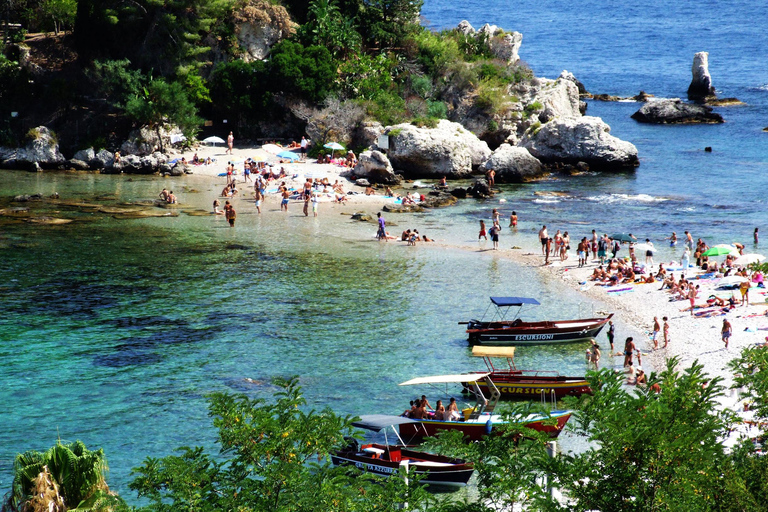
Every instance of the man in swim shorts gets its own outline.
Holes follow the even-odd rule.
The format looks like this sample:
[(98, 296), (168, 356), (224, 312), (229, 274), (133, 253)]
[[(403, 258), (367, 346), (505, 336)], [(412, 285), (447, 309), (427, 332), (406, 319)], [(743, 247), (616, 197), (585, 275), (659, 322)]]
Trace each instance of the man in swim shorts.
[(547, 245), (548, 235), (546, 225), (543, 225), (542, 229), (540, 230), (538, 234), (541, 242), (543, 255), (547, 255), (548, 253)]

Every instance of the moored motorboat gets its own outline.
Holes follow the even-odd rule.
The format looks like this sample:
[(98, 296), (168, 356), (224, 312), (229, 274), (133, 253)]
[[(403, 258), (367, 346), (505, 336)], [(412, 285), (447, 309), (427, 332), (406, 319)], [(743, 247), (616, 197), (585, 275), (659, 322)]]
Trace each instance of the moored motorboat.
[(460, 322), (467, 325), (468, 340), (473, 344), (496, 345), (524, 345), (547, 344), (585, 341), (594, 339), (613, 316), (613, 313), (605, 317), (570, 320), (527, 322), (517, 318), (510, 320), (506, 319), (510, 307), (518, 307), (518, 314), (524, 305), (541, 305), (536, 299), (523, 297), (490, 297), (491, 303), (496, 309), (490, 321), (472, 319), (467, 322)]
[[(428, 436), (434, 436), (442, 430), (455, 430), (461, 432), (467, 440), (472, 441), (478, 440), (494, 431), (494, 428), (508, 423), (502, 416), (492, 413), (500, 397), (500, 392), (490, 379), (490, 372), (474, 374), (475, 381), (468, 383), (476, 397), (477, 401), (475, 407), (464, 410), (464, 417), (454, 421), (430, 419), (416, 419), (416, 423), (402, 423), (399, 427), (401, 437), (410, 441)], [(570, 418), (572, 411), (564, 410), (554, 410), (546, 414), (533, 414), (517, 419), (515, 423), (527, 428), (545, 433), (553, 438), (558, 437)], [(448, 383), (464, 383), (468, 380), (466, 374), (414, 378), (399, 385), (418, 385)], [(487, 399), (477, 383), (483, 381), (491, 396)]]
[[(473, 346), (473, 356), (482, 357), (490, 374), (489, 378), (497, 388), (502, 398), (515, 399), (532, 399), (557, 400), (567, 396), (579, 396), (586, 393), (591, 393), (591, 388), (583, 376), (564, 376), (555, 371), (525, 370), (518, 370), (514, 363), (515, 347), (505, 347), (481, 346)], [(507, 362), (506, 367), (498, 367), (494, 365), (493, 358), (505, 358)], [(485, 394), (489, 392), (485, 379), (475, 382)], [(471, 380), (463, 383), (466, 391), (471, 391)], [(469, 372), (468, 377), (476, 373), (487, 373), (485, 372)]]
[[(416, 450), (410, 447), (398, 445), (374, 443), (360, 445), (353, 438), (349, 445), (331, 454), (332, 463), (337, 466), (352, 465), (366, 472), (386, 477), (399, 474), (400, 467), (423, 477), (419, 483), (447, 486), (465, 486), (474, 472), (474, 465), (461, 459), (447, 457)], [(353, 422), (354, 426), (377, 432), (398, 425), (414, 424), (418, 428), (418, 421), (400, 416), (378, 415), (363, 415), (359, 421)]]

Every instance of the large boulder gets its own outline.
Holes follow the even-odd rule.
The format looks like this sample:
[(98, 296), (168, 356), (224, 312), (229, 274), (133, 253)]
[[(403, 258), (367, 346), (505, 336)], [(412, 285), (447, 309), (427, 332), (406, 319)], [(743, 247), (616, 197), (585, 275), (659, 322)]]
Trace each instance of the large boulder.
[(540, 161), (530, 154), (526, 148), (506, 144), (502, 144), (485, 163), (483, 167), (486, 169), (494, 169), (496, 173), (495, 178), (496, 182), (509, 183), (519, 183), (542, 175), (544, 171)]
[(578, 118), (557, 118), (539, 127), (530, 127), (519, 144), (544, 163), (563, 163), (575, 165), (579, 162), (585, 162), (594, 170), (611, 170), (623, 168), (635, 167), (639, 164), (636, 147), (632, 144), (610, 135), (610, 127), (598, 117), (585, 116)]
[(115, 161), (115, 157), (113, 153), (105, 149), (102, 149), (94, 155), (92, 159), (88, 160), (91, 167), (95, 169), (102, 169), (114, 166)]
[(264, 60), (268, 57), (272, 47), (280, 41), (289, 37), (295, 33), (296, 26), (291, 20), (288, 11), (281, 5), (277, 5), (267, 0), (251, 0), (233, 13), (235, 33), (238, 45), (241, 51), (241, 58), (246, 62), (258, 60)]
[(358, 178), (364, 178), (370, 183), (377, 183), (391, 185), (395, 185), (400, 183), (400, 177), (394, 173), (393, 167), (385, 154), (379, 151), (369, 150), (361, 153), (357, 164), (352, 173)]
[(475, 30), (470, 23), (466, 20), (462, 20), (458, 25), (456, 30), (462, 34), (466, 36), (475, 34)]
[(55, 134), (45, 126), (40, 126), (30, 130), (27, 135), (28, 141), (24, 147), (20, 148), (0, 148), (0, 157), (3, 167), (32, 168), (56, 168), (67, 161), (60, 151), (57, 139)]
[(147, 156), (157, 151), (168, 147), (176, 140), (183, 136), (181, 129), (172, 125), (165, 127), (161, 127), (159, 131), (160, 137), (155, 129), (144, 126), (137, 130), (132, 130), (129, 134), (128, 139), (121, 145), (120, 150), (123, 155), (128, 155)]
[(693, 124), (700, 123), (711, 124), (724, 123), (723, 117), (718, 114), (713, 112), (713, 108), (703, 105), (687, 103), (678, 98), (676, 99), (665, 99), (648, 101), (636, 112), (631, 117), (637, 121), (642, 123), (663, 124)]
[(708, 52), (699, 52), (694, 55), (692, 67), (692, 81), (689, 86), (688, 91), (688, 98), (692, 100), (704, 100), (715, 95), (715, 89), (712, 85), (711, 77), (708, 68)]
[(560, 77), (556, 80), (541, 79), (541, 84), (533, 99), (531, 105), (537, 102), (542, 106), (538, 113), (539, 118), (543, 123), (558, 117), (581, 117), (580, 109), (579, 90), (577, 85), (569, 79)]
[(406, 123), (386, 128), (385, 133), (389, 134), (389, 147), (388, 156), (394, 168), (404, 171), (407, 178), (447, 176), (453, 178), (468, 177), (472, 170), (490, 157), (491, 152), (486, 142), (480, 140), (477, 136), (463, 128), (460, 124), (441, 119), (436, 128), (420, 128)]
[(357, 124), (353, 130), (351, 136), (351, 141), (350, 146), (355, 147), (369, 147), (377, 144), (379, 138), (384, 132), (384, 127), (379, 122), (373, 121), (364, 121)]
[(77, 151), (74, 155), (73, 158), (84, 162), (88, 162), (95, 158), (95, 152), (93, 147), (89, 147), (89, 148), (82, 150)]

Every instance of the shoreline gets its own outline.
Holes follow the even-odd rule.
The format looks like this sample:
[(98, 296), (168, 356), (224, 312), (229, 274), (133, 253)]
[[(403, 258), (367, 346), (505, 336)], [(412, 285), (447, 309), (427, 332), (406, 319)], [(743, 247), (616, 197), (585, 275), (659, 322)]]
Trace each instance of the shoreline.
[[(605, 305), (607, 309), (616, 313), (616, 319), (632, 328), (635, 332), (624, 333), (618, 332), (614, 344), (616, 352), (621, 352), (626, 335), (632, 335), (643, 356), (643, 365), (647, 374), (664, 369), (669, 358), (678, 357), (683, 368), (698, 360), (709, 375), (723, 377), (725, 386), (730, 386), (733, 381), (726, 367), (728, 361), (736, 357), (742, 348), (764, 340), (757, 329), (763, 325), (768, 326), (768, 318), (762, 317), (768, 308), (754, 303), (764, 301), (764, 289), (752, 288), (751, 305), (744, 307), (738, 306), (723, 316), (697, 317), (680, 310), (688, 306), (688, 302), (681, 300), (671, 301), (668, 292), (659, 290), (660, 283), (627, 285), (631, 290), (623, 293), (607, 293), (604, 287), (596, 285), (587, 278), (598, 264), (595, 259), (580, 269), (573, 249), (564, 263), (556, 259), (549, 265), (544, 266), (535, 239), (526, 232), (515, 230), (511, 240), (522, 249), (504, 249), (494, 252), (497, 256), (506, 257), (521, 266), (533, 268), (543, 280), (559, 282), (577, 292), (592, 304)], [(285, 165), (299, 174), (323, 172), (329, 176), (329, 180), (344, 179), (347, 189), (363, 190), (344, 178), (336, 178), (343, 168), (333, 165), (310, 162), (299, 162)], [(198, 155), (204, 157), (211, 156), (217, 158), (217, 164), (199, 172), (195, 166), (195, 174), (216, 178), (230, 156), (224, 153), (224, 148), (206, 147), (198, 150)], [(653, 349), (650, 334), (654, 316), (661, 320), (665, 316), (669, 317), (670, 333), (669, 346), (664, 350), (661, 334), (658, 349)], [(379, 207), (393, 201), (382, 196), (357, 195), (350, 196), (350, 204)], [(606, 342), (602, 341), (601, 367), (624, 368), (621, 356), (612, 356)], [(721, 340), (720, 329), (723, 318), (728, 318), (733, 325), (734, 334), (726, 352)], [(248, 156), (264, 157), (267, 153), (259, 148), (235, 148), (232, 158), (239, 162)], [(715, 283), (703, 284), (696, 303), (701, 305), (714, 290)], [(434, 247), (451, 246), (460, 250), (476, 250), (473, 246), (439, 240)], [(510, 240), (509, 230), (506, 226), (501, 238), (504, 243)], [(194, 151), (182, 153), (184, 157), (192, 158)], [(499, 210), (511, 209), (510, 205), (502, 205)], [(696, 273), (690, 268), (688, 277), (693, 277)], [(719, 295), (727, 297), (731, 291)], [(398, 233), (391, 232), (399, 240)]]

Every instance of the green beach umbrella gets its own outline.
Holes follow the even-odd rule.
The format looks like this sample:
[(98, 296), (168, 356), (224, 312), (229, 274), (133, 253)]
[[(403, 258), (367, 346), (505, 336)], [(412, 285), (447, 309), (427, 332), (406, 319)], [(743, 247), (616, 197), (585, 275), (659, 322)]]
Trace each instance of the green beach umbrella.
[(624, 233), (615, 233), (617, 234), (610, 235), (610, 237), (609, 238), (613, 240), (617, 240), (621, 242), (629, 242), (629, 243), (637, 241), (638, 240), (634, 237)]
[(701, 254), (708, 257), (713, 256), (718, 256), (730, 254), (738, 254), (738, 250), (733, 246), (721, 245), (717, 246), (713, 246)]

